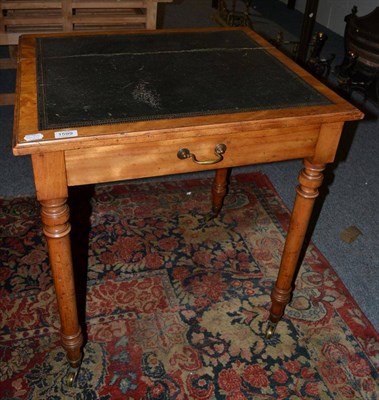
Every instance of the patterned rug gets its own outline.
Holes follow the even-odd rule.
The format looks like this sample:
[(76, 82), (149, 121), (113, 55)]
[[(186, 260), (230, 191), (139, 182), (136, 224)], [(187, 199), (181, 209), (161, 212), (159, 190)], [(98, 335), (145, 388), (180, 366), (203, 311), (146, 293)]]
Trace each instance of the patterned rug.
[(20, 198), (0, 201), (0, 284), (0, 399), (102, 399), (378, 399), (379, 337), (321, 253), (311, 243), (305, 255), (293, 299), (274, 336), (268, 340), (263, 335), (270, 305), (270, 292), (276, 276), (289, 219), (289, 214), (268, 179), (260, 173), (233, 176), (230, 190), (219, 218), (207, 223), (205, 218), (210, 208), (210, 179), (200, 180), (108, 185), (74, 189), (71, 198), (72, 218), (77, 229), (72, 231), (72, 238), (81, 317), (86, 319), (86, 340), (83, 363), (75, 387), (69, 388), (62, 383), (68, 366), (59, 343), (59, 323), (52, 280), (35, 198)]

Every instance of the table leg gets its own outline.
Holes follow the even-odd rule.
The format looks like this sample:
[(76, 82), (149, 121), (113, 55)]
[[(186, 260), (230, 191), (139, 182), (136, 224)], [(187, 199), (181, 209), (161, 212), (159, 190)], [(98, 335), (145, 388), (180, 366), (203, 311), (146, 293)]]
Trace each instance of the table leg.
[(297, 193), (293, 210), (286, 242), (284, 248), (280, 267), (277, 279), (271, 295), (272, 302), (266, 335), (269, 339), (274, 332), (276, 325), (283, 315), (285, 307), (290, 300), (300, 253), (301, 251), (308, 225), (312, 212), (316, 197), (318, 196), (318, 189), (322, 183), (325, 164), (312, 164), (309, 160), (304, 160), (304, 167), (299, 176), (299, 184), (297, 188)]
[(70, 364), (71, 368), (66, 378), (66, 383), (71, 386), (75, 380), (82, 357), (81, 349), (83, 342), (83, 338), (78, 320), (74, 278), (71, 253), (70, 239), (69, 234), (71, 227), (69, 221), (69, 208), (67, 204), (67, 198), (47, 200), (40, 200), (43, 231), (47, 240), (50, 259), (60, 316), (61, 326), (61, 338), (63, 347), (67, 353), (67, 358)]
[(212, 211), (208, 219), (212, 219), (217, 217), (222, 207), (225, 196), (227, 192), (228, 183), (227, 181), (229, 170), (229, 168), (224, 168), (220, 169), (216, 169), (215, 176), (212, 186)]

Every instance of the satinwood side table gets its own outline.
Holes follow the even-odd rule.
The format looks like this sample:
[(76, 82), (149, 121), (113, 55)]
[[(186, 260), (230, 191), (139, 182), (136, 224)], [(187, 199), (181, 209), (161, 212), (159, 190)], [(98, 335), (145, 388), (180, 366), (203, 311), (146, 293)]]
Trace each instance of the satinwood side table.
[(213, 188), (213, 216), (217, 215), (226, 191), (226, 174), (230, 167), (302, 158), (304, 162), (278, 276), (271, 295), (272, 302), (266, 335), (271, 336), (289, 301), (300, 251), (326, 164), (333, 162), (345, 121), (361, 119), (363, 114), (318, 81), (254, 32), (247, 28), (216, 28), (208, 29), (142, 31), (126, 33), (114, 32), (99, 32), (26, 35), (20, 38), (14, 126), (14, 155), (31, 155), (37, 196), (40, 203), (43, 229), (47, 242), (61, 322), (61, 339), (71, 367), (67, 376), (67, 384), (73, 384), (82, 356), (83, 339), (78, 317), (70, 243), (69, 209), (67, 203), (69, 186), (200, 171), (214, 169), (216, 173)]

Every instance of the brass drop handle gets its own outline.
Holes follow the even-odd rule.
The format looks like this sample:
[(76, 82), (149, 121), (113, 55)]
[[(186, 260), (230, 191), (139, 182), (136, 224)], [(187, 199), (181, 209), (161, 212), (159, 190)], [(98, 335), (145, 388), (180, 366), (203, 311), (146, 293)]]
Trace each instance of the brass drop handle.
[(177, 156), (179, 159), (184, 160), (182, 159), (192, 158), (193, 162), (194, 162), (201, 165), (209, 165), (218, 163), (223, 160), (223, 155), (226, 151), (227, 148), (225, 144), (217, 144), (215, 147), (214, 152), (217, 157), (216, 159), (208, 160), (198, 160), (195, 155), (196, 154), (191, 153), (187, 148), (183, 148), (178, 151)]

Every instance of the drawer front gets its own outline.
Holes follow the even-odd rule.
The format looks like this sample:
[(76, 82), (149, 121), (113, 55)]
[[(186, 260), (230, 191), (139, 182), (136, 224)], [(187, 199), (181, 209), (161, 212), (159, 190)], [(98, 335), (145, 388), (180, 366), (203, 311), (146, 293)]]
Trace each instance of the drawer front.
[[(275, 129), (264, 131), (245, 132), (205, 136), (200, 138), (194, 137), (157, 141), (146, 141), (138, 143), (129, 143), (98, 147), (73, 150), (66, 150), (65, 157), (68, 185), (75, 185), (141, 178), (215, 169), (307, 157), (313, 155), (319, 132), (319, 126), (311, 125), (304, 127)], [(216, 144), (226, 144), (226, 150), (222, 161), (209, 165), (198, 165), (191, 158), (185, 159), (178, 159), (177, 154), (180, 149), (187, 148), (199, 161), (217, 159), (214, 152)]]

